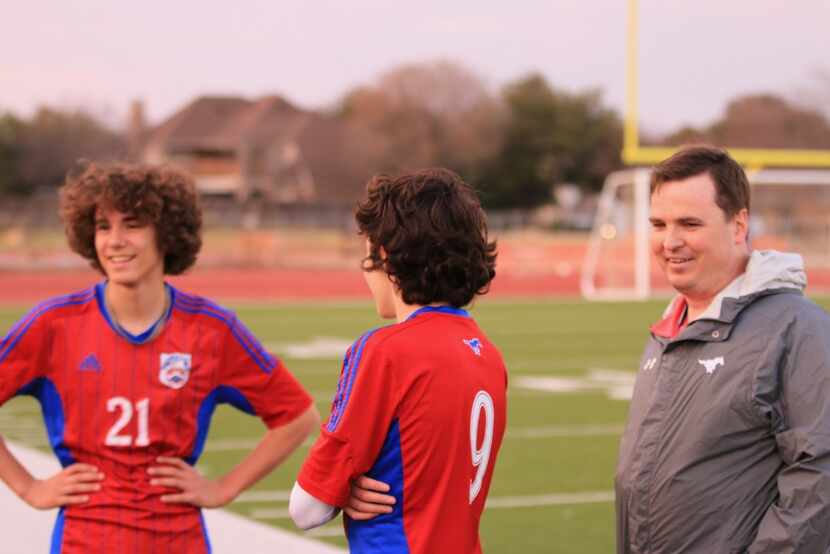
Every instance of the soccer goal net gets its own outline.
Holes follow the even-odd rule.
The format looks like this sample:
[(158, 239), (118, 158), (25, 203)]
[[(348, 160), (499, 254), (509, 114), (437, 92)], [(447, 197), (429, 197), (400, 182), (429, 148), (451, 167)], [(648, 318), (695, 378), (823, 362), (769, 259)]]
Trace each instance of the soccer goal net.
[[(649, 169), (629, 169), (613, 173), (605, 181), (581, 274), (580, 286), (583, 296), (589, 299), (642, 299), (671, 293), (671, 289), (651, 259), (649, 247)], [(797, 252), (803, 256), (808, 273), (808, 292), (830, 291), (830, 169), (765, 169), (747, 173), (752, 189), (750, 228), (753, 249), (769, 249)]]

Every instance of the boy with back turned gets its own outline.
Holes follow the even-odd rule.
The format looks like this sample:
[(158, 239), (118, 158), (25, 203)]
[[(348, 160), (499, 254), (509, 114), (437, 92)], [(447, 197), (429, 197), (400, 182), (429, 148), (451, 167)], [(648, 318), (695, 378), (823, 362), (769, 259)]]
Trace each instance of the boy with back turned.
[(358, 205), (356, 220), (367, 247), (362, 269), (379, 315), (397, 323), (367, 332), (348, 349), (330, 416), (301, 471), (291, 497), (290, 510), (294, 520), (302, 529), (322, 525), (344, 508), (346, 529), (351, 553), (434, 553), (475, 554), (481, 552), (478, 528), (505, 427), (507, 374), (501, 355), (464, 308), (486, 290), (495, 273), (495, 243), (488, 240), (484, 214), (472, 188), (451, 171), (436, 168), (394, 178), (378, 175), (368, 185), (366, 198)]

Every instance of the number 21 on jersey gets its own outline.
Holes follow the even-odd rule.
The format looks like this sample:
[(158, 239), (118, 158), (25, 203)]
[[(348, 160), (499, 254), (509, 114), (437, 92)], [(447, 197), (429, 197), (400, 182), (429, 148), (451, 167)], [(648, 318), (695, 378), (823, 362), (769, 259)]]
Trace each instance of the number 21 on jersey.
[[(134, 446), (142, 447), (150, 445), (149, 434), (149, 398), (145, 398), (135, 402), (135, 410), (132, 402), (124, 397), (112, 397), (106, 402), (107, 412), (119, 412), (119, 416), (106, 435), (105, 444), (109, 446)], [(134, 411), (137, 412), (137, 434), (134, 439), (132, 435), (122, 433), (132, 419)]]
[[(469, 503), (472, 504), (480, 492), (489, 463), (494, 431), (494, 407), (492, 398), (485, 390), (480, 390), (475, 396), (472, 406), (470, 418), (470, 442), (472, 463), (473, 467), (477, 468), (475, 477), (470, 484), (469, 493)], [(480, 446), (478, 442), (478, 435), (479, 423), (483, 412), (484, 435)]]

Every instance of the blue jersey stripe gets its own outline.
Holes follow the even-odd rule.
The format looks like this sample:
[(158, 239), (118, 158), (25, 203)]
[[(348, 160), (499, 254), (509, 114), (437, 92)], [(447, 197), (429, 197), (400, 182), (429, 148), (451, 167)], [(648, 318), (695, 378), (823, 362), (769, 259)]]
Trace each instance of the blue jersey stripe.
[(229, 327), (233, 335), (248, 353), (257, 365), (266, 373), (271, 373), (276, 366), (276, 361), (273, 356), (268, 355), (259, 345), (258, 341), (254, 339), (255, 343), (253, 347), (247, 343), (244, 336), (240, 332), (240, 325), (235, 324), (239, 321), (233, 315), (227, 316), (223, 314), (211, 311), (204, 306), (199, 307), (189, 306), (179, 301), (174, 304), (174, 307), (186, 313), (198, 315), (207, 315), (223, 322)]
[(261, 343), (251, 332), (246, 325), (240, 323), (237, 327), (241, 335), (247, 339), (249, 345), (257, 351), (261, 358), (269, 364), (271, 363), (271, 357), (265, 350)]
[(352, 353), (347, 366), (341, 378), (341, 382), (338, 386), (338, 392), (335, 398), (333, 410), (326, 429), (331, 433), (336, 428), (346, 409), (356, 377), (365, 345), (371, 335), (375, 333), (376, 329), (368, 332), (361, 337), (351, 348)]
[(204, 309), (192, 309), (182, 305), (178, 305), (177, 308), (187, 313), (194, 314), (201, 314), (209, 316), (224, 322), (230, 329), (232, 334), (243, 347), (262, 370), (267, 373), (271, 373), (276, 366), (276, 361), (272, 356), (265, 354), (261, 347), (251, 345), (246, 341), (245, 337), (240, 331), (240, 326), (236, 324), (239, 322), (235, 317), (231, 321), (220, 315)]
[(33, 309), (19, 322), (14, 326), (0, 344), (0, 363), (4, 360), (13, 349), (35, 321), (42, 315), (54, 309), (71, 305), (78, 305), (87, 303), (94, 298), (94, 289), (88, 289), (82, 292), (55, 298), (40, 304)]
[(345, 397), (338, 421), (342, 416), (348, 404), (350, 398), (354, 383), (356, 379), (365, 346), (368, 340), (376, 331), (376, 329), (365, 334), (360, 343), (357, 349), (349, 379), (345, 388)]
[(403, 521), (405, 508), (403, 463), (399, 422), (394, 420), (388, 432), (382, 448), (372, 468), (365, 475), (386, 483), (391, 487), (388, 493), (397, 499), (390, 514), (381, 514), (370, 520), (362, 521), (353, 520), (345, 516), (347, 524), (346, 529), (350, 554), (409, 554), (410, 551)]
[(234, 387), (222, 385), (215, 388), (202, 400), (197, 413), (197, 430), (192, 452), (185, 460), (189, 465), (194, 465), (202, 454), (213, 414), (217, 405), (223, 403), (231, 404), (238, 409), (251, 415), (255, 415), (255, 411), (250, 403), (240, 390)]
[(233, 312), (206, 298), (188, 294), (181, 291), (177, 291), (179, 300), (185, 304), (189, 305), (192, 307), (209, 308), (227, 317), (232, 318), (234, 314)]
[(172, 312), (172, 307), (175, 300), (175, 293), (173, 288), (166, 283), (164, 285), (167, 291), (169, 291), (171, 300), (170, 305), (164, 313), (148, 329), (141, 333), (137, 334), (131, 333), (119, 325), (111, 316), (107, 308), (105, 297), (105, 292), (106, 282), (95, 285), (95, 294), (99, 309), (102, 315), (112, 329), (119, 335), (132, 344), (140, 345), (145, 343), (156, 335), (156, 331), (159, 326), (168, 321)]
[(332, 409), (332, 413), (329, 418), (329, 424), (333, 419), (334, 413), (339, 405), (339, 403), (342, 399), (342, 393), (345, 383), (345, 376), (347, 372), (347, 368), (350, 367), (351, 358), (354, 350), (355, 344), (352, 344), (347, 350), (342, 362), (341, 371), (336, 391), (332, 400), (333, 405)]
[(356, 358), (356, 354), (360, 345), (364, 338), (362, 335), (357, 341), (350, 346), (344, 359), (340, 377), (333, 402), (332, 409), (326, 429), (330, 432), (334, 430), (338, 421), (339, 421), (345, 398), (346, 390), (350, 377), (355, 365)]
[(62, 547), (63, 533), (65, 521), (65, 507), (60, 507), (53, 529), (50, 548), (50, 554), (61, 554)]
[[(0, 353), (11, 343), (19, 341), (19, 333), (25, 333), (29, 326), (39, 317), (52, 309), (68, 305), (81, 304), (91, 299), (88, 295), (92, 292), (92, 288), (81, 292), (54, 298), (41, 303), (36, 306), (12, 327), (4, 339), (0, 343)], [(0, 362), (4, 358), (6, 354), (0, 354)]]
[(435, 312), (456, 315), (464, 317), (470, 317), (470, 313), (463, 309), (450, 306), (425, 306), (420, 308), (408, 316), (407, 321), (414, 318), (421, 314)]
[[(198, 309), (202, 310), (206, 313), (210, 311), (216, 316), (224, 317), (223, 321), (230, 322), (238, 320), (234, 313), (204, 298), (185, 294), (179, 291), (179, 296), (182, 301), (179, 305), (190, 310)], [(271, 361), (272, 357), (264, 349), (261, 344), (243, 325), (239, 327), (235, 326), (231, 326), (235, 331), (239, 331), (237, 338), (242, 342), (246, 344), (248, 348), (252, 349), (259, 353), (261, 362), (273, 368), (275, 364)]]
[(29, 395), (35, 397), (40, 403), (50, 445), (64, 468), (76, 462), (64, 443), (65, 420), (62, 400), (55, 384), (49, 379), (45, 377), (38, 377), (25, 385), (15, 394), (20, 395)]
[(339, 413), (344, 399), (345, 389), (348, 380), (348, 376), (353, 366), (355, 353), (358, 345), (362, 337), (348, 348), (344, 357), (340, 377), (332, 403), (332, 410), (326, 427), (329, 432), (333, 431), (335, 425), (335, 421), (339, 418)]
[(212, 554), (212, 547), (207, 529), (207, 526), (204, 517), (203, 511), (200, 508), (199, 513), (203, 536), (204, 538), (207, 550), (207, 554)]

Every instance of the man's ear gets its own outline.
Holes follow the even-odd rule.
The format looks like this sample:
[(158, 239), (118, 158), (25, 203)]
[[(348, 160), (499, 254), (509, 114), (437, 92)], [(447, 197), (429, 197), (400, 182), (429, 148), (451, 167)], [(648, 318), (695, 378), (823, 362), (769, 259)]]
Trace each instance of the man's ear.
[(734, 236), (735, 244), (749, 244), (749, 216), (747, 208), (743, 208), (732, 218), (735, 225), (735, 232)]

